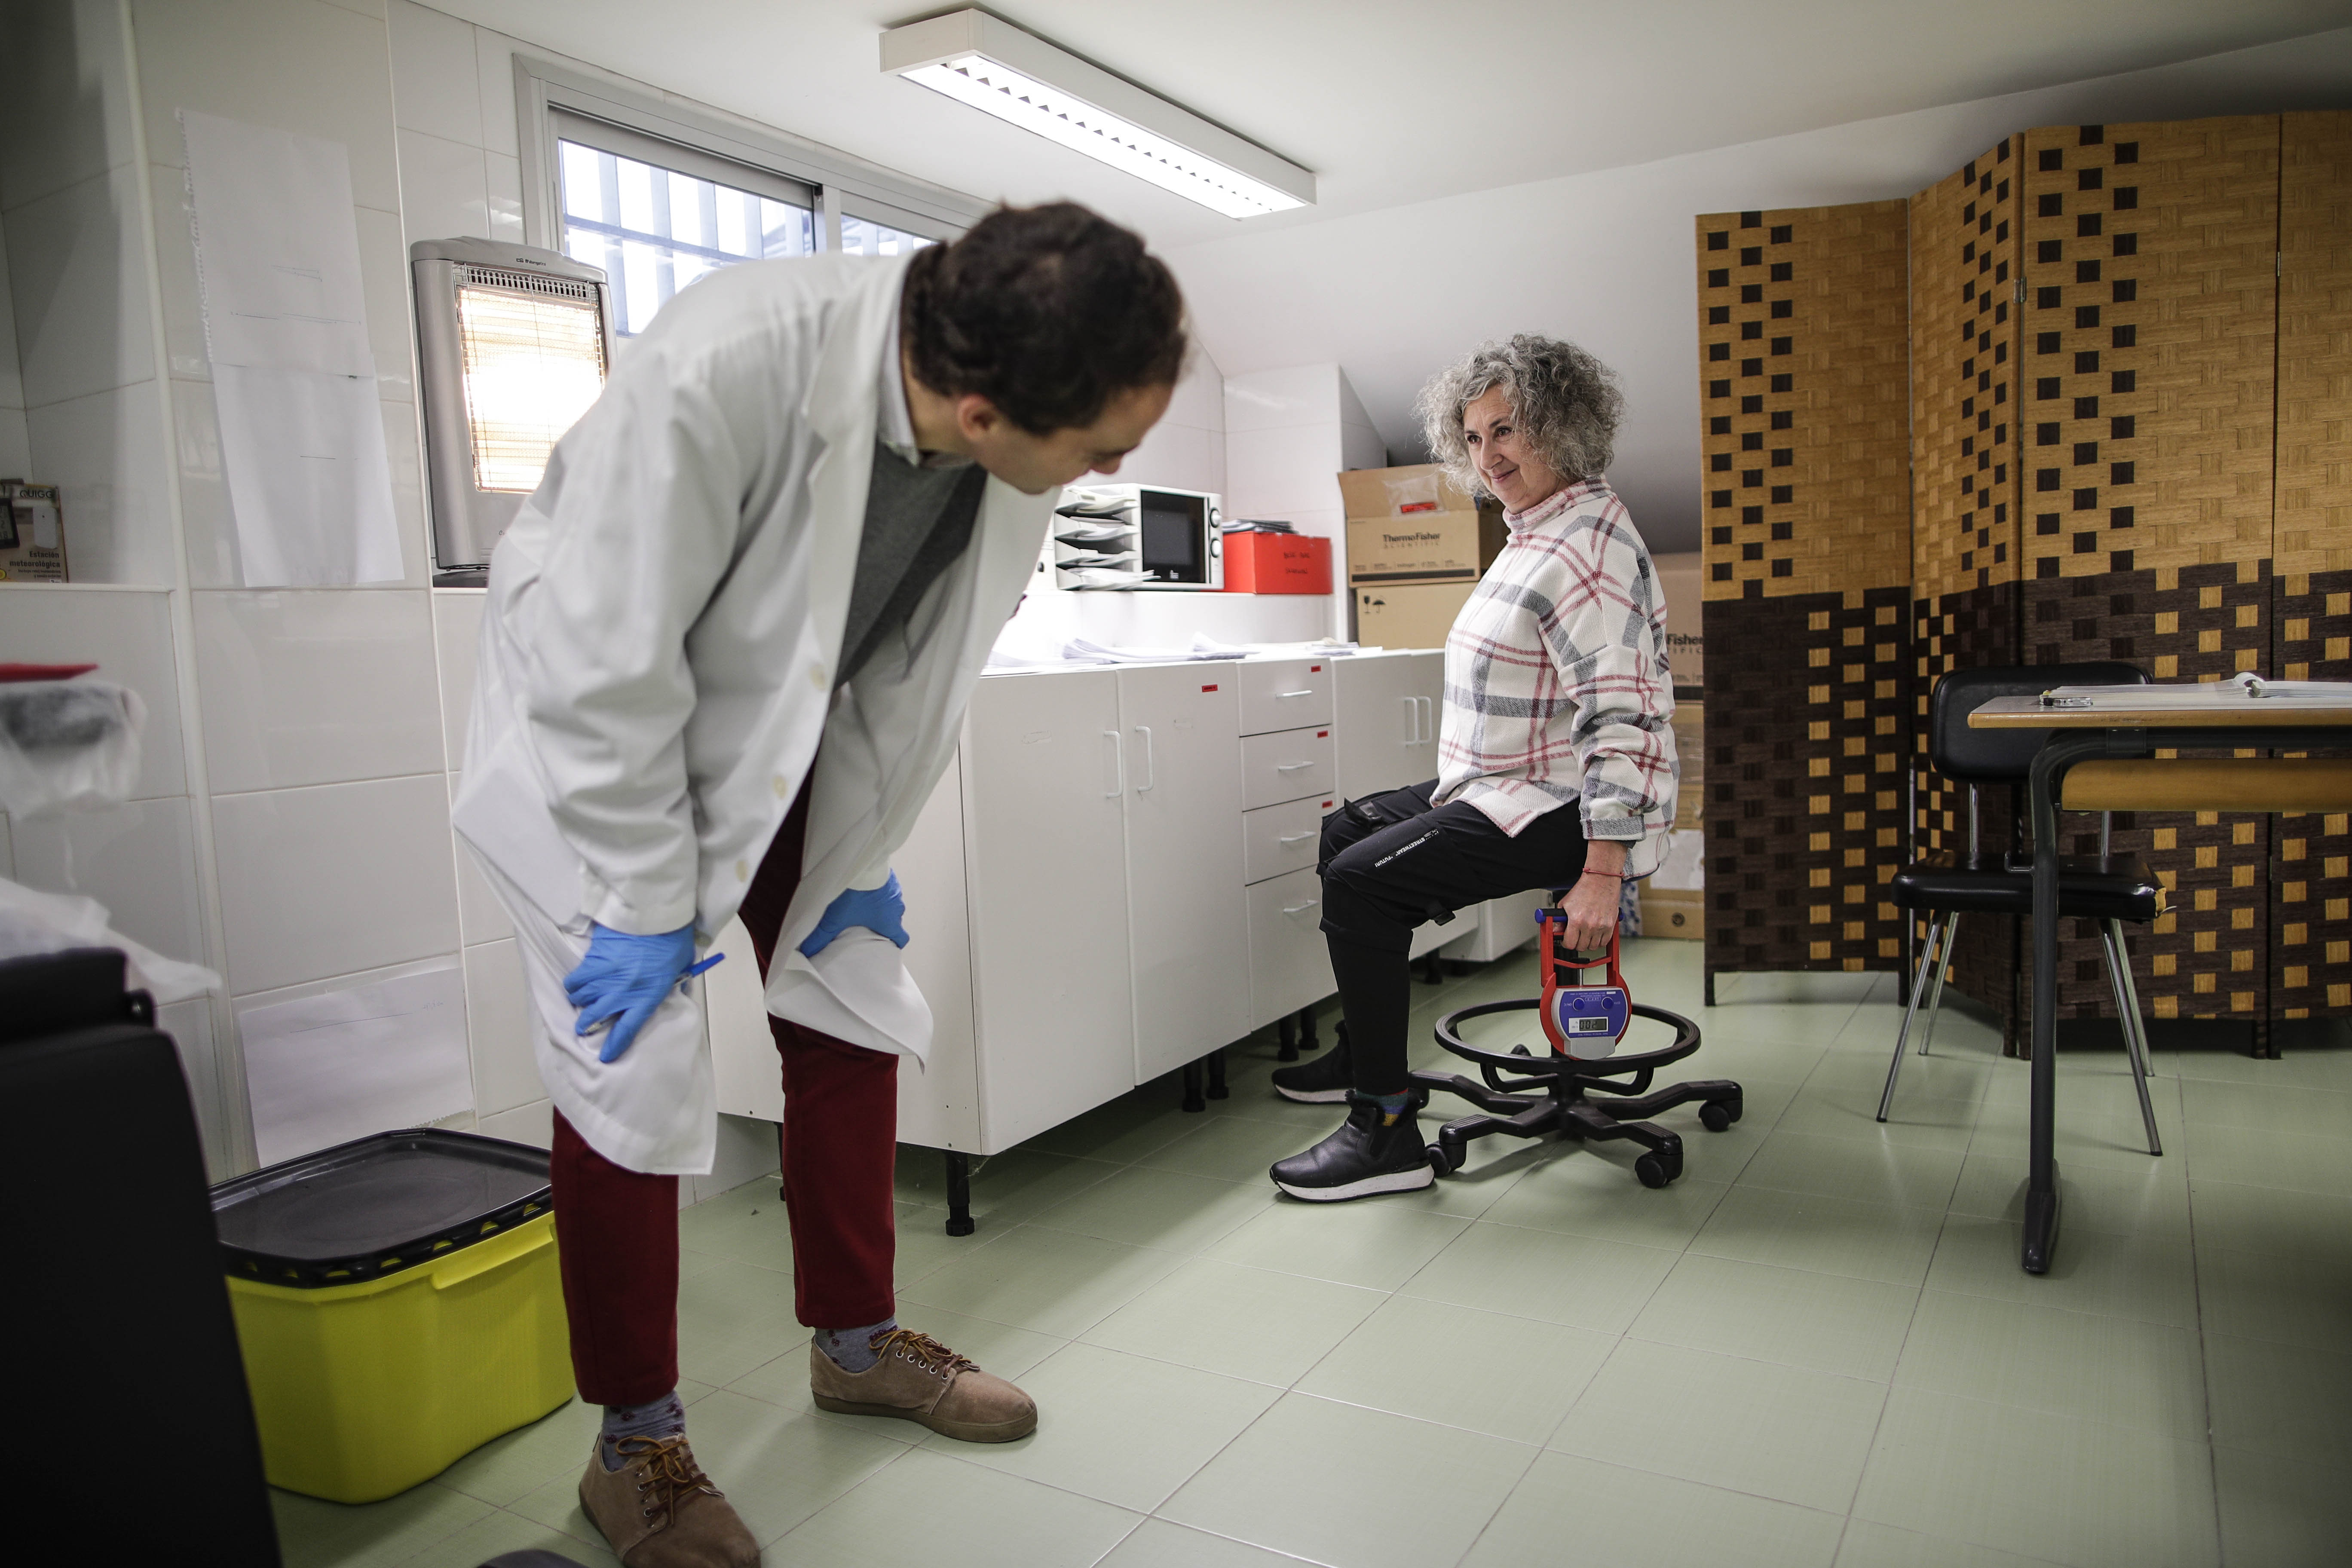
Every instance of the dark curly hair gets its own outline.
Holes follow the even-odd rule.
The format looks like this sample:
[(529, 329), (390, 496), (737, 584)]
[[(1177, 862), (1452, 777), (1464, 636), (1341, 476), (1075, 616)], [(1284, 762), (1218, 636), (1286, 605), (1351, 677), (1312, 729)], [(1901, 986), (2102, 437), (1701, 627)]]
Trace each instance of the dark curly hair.
[(1484, 488), (1468, 453), (1461, 423), (1464, 407), (1489, 390), (1500, 387), (1525, 436), (1550, 467), (1569, 479), (1599, 475), (1608, 465), (1624, 404), (1614, 374), (1583, 349), (1564, 341), (1523, 332), (1504, 342), (1488, 342), (1431, 380), (1420, 395), (1417, 407), (1431, 452), (1461, 488), (1476, 494)]
[(1000, 207), (951, 244), (926, 247), (913, 258), (902, 293), (901, 331), (918, 380), (948, 396), (981, 394), (1023, 430), (1040, 436), (1095, 423), (1114, 396), (1137, 388), (1173, 385), (1182, 370), (1188, 344), (1181, 296), (1168, 267), (1147, 251), (1140, 237), (1076, 204), (1058, 203), (1028, 208)]

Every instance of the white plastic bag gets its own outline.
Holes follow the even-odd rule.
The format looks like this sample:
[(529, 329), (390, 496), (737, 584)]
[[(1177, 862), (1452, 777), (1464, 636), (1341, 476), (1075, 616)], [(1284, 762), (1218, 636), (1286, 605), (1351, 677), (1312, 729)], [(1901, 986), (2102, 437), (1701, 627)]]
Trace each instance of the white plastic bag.
[(125, 952), (131, 970), (130, 984), (151, 992), (159, 1006), (197, 996), (221, 986), (220, 976), (201, 966), (167, 958), (110, 929), (108, 910), (87, 897), (35, 890), (0, 878), (0, 961), (82, 948), (112, 948)]
[(133, 690), (110, 681), (76, 679), (0, 683), (0, 809), (17, 818), (119, 804), (129, 796), (139, 772), (145, 705)]

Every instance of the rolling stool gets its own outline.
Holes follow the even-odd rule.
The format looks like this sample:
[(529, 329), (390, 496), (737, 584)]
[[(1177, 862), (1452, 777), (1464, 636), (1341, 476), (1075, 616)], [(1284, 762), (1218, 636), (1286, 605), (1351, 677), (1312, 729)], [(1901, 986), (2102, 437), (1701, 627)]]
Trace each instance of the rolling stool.
[[(1635, 1173), (1645, 1188), (1663, 1188), (1682, 1173), (1683, 1150), (1680, 1135), (1640, 1119), (1696, 1100), (1703, 1101), (1700, 1121), (1709, 1131), (1725, 1131), (1743, 1115), (1742, 1086), (1731, 1080), (1686, 1081), (1649, 1092), (1655, 1070), (1694, 1054), (1702, 1040), (1697, 1026), (1678, 1015), (1632, 1002), (1619, 970), (1618, 942), (1613, 931), (1605, 960), (1608, 986), (1585, 986), (1568, 977), (1601, 965), (1578, 963), (1561, 946), (1564, 924), (1555, 890), (1537, 917), (1543, 984), (1540, 996), (1477, 1005), (1448, 1014), (1434, 1026), (1439, 1045), (1478, 1066), (1482, 1080), (1420, 1068), (1410, 1075), (1415, 1088), (1455, 1093), (1486, 1112), (1447, 1122), (1427, 1153), (1440, 1176), (1460, 1170), (1472, 1140), (1496, 1133), (1530, 1139), (1549, 1133), (1596, 1141), (1631, 1140), (1647, 1150), (1635, 1162)], [(1535, 1057), (1524, 1045), (1502, 1052), (1472, 1046), (1460, 1038), (1459, 1026), (1469, 1019), (1514, 1010), (1538, 1010), (1552, 1050), (1548, 1058)], [(1675, 1043), (1662, 1049), (1622, 1056), (1611, 1054), (1634, 1016), (1665, 1024), (1675, 1030)], [(1569, 1047), (1588, 1040), (1609, 1047), (1596, 1056), (1578, 1057)], [(1592, 1099), (1596, 1088), (1624, 1092), (1632, 1098)]]

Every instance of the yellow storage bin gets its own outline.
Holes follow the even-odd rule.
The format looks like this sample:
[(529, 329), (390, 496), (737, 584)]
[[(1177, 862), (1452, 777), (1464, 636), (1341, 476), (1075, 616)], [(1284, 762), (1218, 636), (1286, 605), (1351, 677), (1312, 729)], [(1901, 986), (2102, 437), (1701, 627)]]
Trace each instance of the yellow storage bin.
[[(541, 1152), (464, 1134), (425, 1131), (383, 1135), (215, 1188), (231, 1299), (270, 1483), (345, 1504), (378, 1500), (426, 1480), (485, 1441), (542, 1416), (572, 1397), (572, 1383), (556, 1242)], [(342, 1244), (405, 1233), (398, 1246), (361, 1248)]]

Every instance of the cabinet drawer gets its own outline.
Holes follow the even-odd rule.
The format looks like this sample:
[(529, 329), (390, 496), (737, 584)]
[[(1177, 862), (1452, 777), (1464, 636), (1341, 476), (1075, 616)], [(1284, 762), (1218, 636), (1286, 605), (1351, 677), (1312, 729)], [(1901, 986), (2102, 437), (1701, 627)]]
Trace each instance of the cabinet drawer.
[(1318, 859), (1321, 818), (1338, 805), (1336, 796), (1311, 796), (1298, 800), (1246, 812), (1243, 815), (1245, 880), (1254, 884), (1279, 875), (1313, 867)]
[(1330, 795), (1334, 788), (1336, 752), (1328, 724), (1248, 737), (1242, 740), (1244, 811), (1311, 796), (1320, 798)]
[(1244, 661), (1238, 666), (1237, 681), (1240, 697), (1241, 734), (1249, 735), (1330, 723), (1334, 718), (1332, 662), (1326, 658)]
[(1322, 889), (1311, 868), (1257, 883), (1247, 889), (1253, 1026), (1257, 1027), (1329, 995), (1333, 988), (1327, 945), (1320, 929)]

